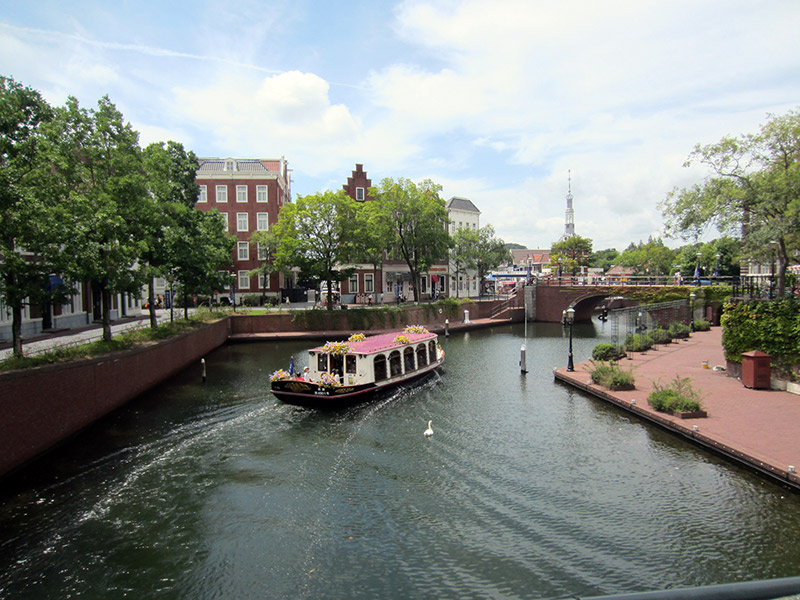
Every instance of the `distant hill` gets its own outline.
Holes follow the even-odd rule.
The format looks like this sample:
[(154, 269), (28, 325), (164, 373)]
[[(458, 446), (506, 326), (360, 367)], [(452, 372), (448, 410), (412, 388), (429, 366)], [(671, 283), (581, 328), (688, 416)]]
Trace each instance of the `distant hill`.
[(527, 247), (523, 245), (514, 243), (506, 243), (505, 246), (508, 250), (521, 249), (525, 250)]

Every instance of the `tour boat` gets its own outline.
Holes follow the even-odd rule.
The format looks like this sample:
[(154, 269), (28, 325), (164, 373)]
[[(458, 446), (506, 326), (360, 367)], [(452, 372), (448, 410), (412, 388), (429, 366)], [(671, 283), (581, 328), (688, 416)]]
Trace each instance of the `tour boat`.
[(354, 334), (345, 342), (329, 342), (322, 346), (308, 350), (308, 374), (293, 378), (287, 371), (279, 370), (271, 375), (271, 392), (281, 401), (291, 405), (321, 407), (358, 403), (363, 401), (373, 394), (419, 378), (433, 371), (443, 363), (445, 354), (438, 342), (438, 336), (419, 326), (408, 326), (405, 330), (369, 336)]

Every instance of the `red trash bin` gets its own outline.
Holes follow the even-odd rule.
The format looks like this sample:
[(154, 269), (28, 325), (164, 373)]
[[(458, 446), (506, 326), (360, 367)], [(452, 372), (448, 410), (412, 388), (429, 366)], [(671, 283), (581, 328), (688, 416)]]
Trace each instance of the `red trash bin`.
[(741, 380), (744, 386), (751, 388), (770, 389), (771, 368), (770, 364), (772, 356), (758, 350), (742, 353), (742, 373)]

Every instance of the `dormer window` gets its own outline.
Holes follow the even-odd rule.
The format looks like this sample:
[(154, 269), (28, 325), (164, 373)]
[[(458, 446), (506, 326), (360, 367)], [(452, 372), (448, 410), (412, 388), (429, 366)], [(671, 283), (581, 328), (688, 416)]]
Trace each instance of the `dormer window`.
[(225, 163), (225, 171), (236, 171), (236, 161), (232, 160), (226, 160)]

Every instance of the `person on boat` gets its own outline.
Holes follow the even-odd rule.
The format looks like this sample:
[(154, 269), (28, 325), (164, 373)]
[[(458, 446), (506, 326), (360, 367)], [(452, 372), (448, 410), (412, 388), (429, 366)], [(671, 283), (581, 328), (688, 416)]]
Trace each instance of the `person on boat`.
[(303, 371), (301, 377), (302, 380), (307, 381), (311, 381), (310, 373), (309, 368), (310, 367), (306, 366)]

